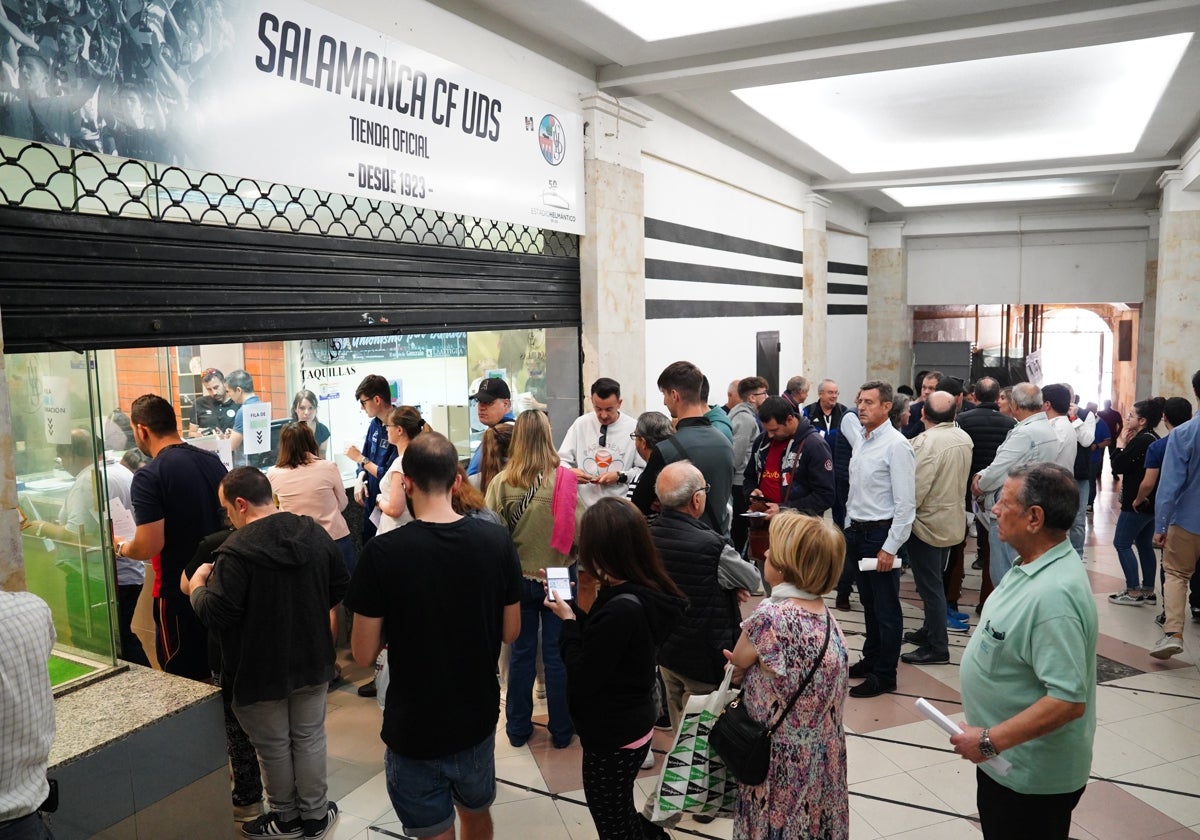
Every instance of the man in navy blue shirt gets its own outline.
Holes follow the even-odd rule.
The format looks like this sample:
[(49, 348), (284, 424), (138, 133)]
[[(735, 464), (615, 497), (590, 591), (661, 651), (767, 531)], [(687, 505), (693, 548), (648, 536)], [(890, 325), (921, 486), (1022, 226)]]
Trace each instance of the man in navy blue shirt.
[(355, 489), (355, 499), (363, 505), (364, 513), (362, 540), (364, 544), (376, 534), (376, 526), (371, 517), (380, 489), (380, 482), (397, 455), (397, 449), (388, 442), (385, 423), (392, 408), (390, 383), (383, 377), (375, 373), (365, 377), (356, 389), (355, 396), (364, 412), (371, 418), (362, 450), (352, 445), (348, 447), (345, 454), (358, 465), (358, 483)]

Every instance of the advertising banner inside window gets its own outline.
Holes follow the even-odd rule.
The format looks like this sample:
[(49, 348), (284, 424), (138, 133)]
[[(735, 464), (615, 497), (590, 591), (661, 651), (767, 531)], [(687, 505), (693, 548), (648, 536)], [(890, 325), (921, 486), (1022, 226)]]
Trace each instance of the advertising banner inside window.
[(582, 117), (300, 0), (176, 0), (64, 0), (58, 3), (12, 3), (0, 65), (0, 134), (85, 150), (570, 232), (584, 233)]

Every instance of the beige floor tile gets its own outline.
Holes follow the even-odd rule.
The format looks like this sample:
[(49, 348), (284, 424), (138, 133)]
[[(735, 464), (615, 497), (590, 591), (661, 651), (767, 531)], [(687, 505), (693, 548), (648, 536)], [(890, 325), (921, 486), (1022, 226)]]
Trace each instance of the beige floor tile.
[(849, 785), (902, 772), (901, 768), (883, 754), (878, 748), (876, 742), (849, 735), (846, 740), (847, 746), (847, 778)]
[(1164, 759), (1134, 741), (1119, 735), (1106, 726), (1098, 726), (1094, 742), (1093, 751), (1092, 774), (1104, 778), (1110, 778), (1164, 764)]
[(977, 823), (963, 819), (955, 819), (907, 832), (888, 835), (887, 840), (977, 840), (983, 836), (982, 832)]
[(359, 817), (369, 822), (375, 821), (391, 810), (391, 804), (386, 789), (385, 773), (380, 772), (358, 788), (338, 800), (339, 807), (344, 815)]
[(1080, 802), (1073, 814), (1074, 825), (1093, 834), (1099, 840), (1128, 840), (1132, 838), (1152, 838), (1184, 827), (1176, 821), (1142, 801), (1118, 785), (1105, 782), (1093, 782), (1088, 785)]
[[(1123, 790), (1185, 826), (1200, 822), (1200, 798), (1195, 797), (1200, 791), (1200, 776), (1182, 768), (1179, 764), (1168, 764), (1120, 776), (1120, 781), (1128, 781), (1163, 789), (1153, 790), (1131, 786), (1119, 786)], [(1165, 792), (1173, 790), (1180, 793)]]
[[(870, 734), (887, 741), (875, 740), (869, 741), (883, 756), (905, 772), (924, 767), (961, 760), (951, 749), (948, 737), (934, 725), (925, 720)], [(950, 716), (956, 720), (962, 720), (961, 712)]]
[[(936, 824), (948, 820), (946, 815), (925, 808), (946, 812), (950, 810), (949, 806), (909, 775), (900, 774), (851, 785), (851, 801), (854, 807), (873, 828), (885, 836)], [(873, 798), (854, 794), (865, 794)]]
[(331, 840), (354, 840), (368, 831), (371, 823), (367, 820), (349, 814), (341, 813), (332, 831), (325, 836)]
[(973, 814), (977, 811), (976, 800), (977, 785), (975, 765), (963, 759), (921, 768), (910, 771), (910, 775), (957, 813), (962, 814)]
[(1132, 741), (1168, 761), (1177, 761), (1200, 754), (1200, 733), (1160, 714), (1153, 714), (1138, 718), (1133, 718), (1106, 725), (1105, 729)]
[(1134, 693), (1118, 688), (1102, 685), (1097, 687), (1096, 703), (1097, 725), (1105, 725), (1132, 718), (1143, 717), (1148, 710), (1146, 705), (1137, 701)]
[(855, 800), (852, 796), (850, 805), (849, 836), (855, 840), (878, 840), (881, 836), (878, 831), (859, 814), (855, 807)]
[(497, 838), (521, 838), (521, 840), (558, 840), (571, 835), (554, 801), (548, 797), (538, 796), (531, 799), (510, 802), (493, 806), (491, 810)]

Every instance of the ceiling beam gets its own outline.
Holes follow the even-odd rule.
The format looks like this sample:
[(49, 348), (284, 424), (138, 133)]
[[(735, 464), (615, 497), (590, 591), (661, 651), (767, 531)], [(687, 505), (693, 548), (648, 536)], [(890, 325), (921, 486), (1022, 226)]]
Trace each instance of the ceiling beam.
[(887, 176), (864, 179), (815, 181), (811, 184), (814, 190), (843, 192), (848, 191), (873, 190), (888, 188), (1019, 180), (1078, 175), (1107, 174), (1133, 172), (1147, 172), (1178, 167), (1180, 162), (1179, 157), (1153, 160), (1103, 164), (1064, 166), (1011, 170), (982, 171), (978, 169), (958, 174), (903, 176)]

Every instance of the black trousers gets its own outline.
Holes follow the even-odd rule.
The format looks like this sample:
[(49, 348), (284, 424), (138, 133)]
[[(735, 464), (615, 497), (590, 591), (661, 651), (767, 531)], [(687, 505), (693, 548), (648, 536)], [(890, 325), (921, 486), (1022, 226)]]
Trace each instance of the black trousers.
[(1059, 794), (1021, 794), (1001, 785), (982, 770), (977, 768), (977, 805), (985, 840), (1068, 840), (1071, 823), (1071, 815), (1084, 791), (1083, 787), (1074, 792)]
[(599, 840), (640, 840), (666, 836), (662, 828), (651, 823), (634, 808), (633, 788), (637, 774), (649, 748), (649, 742), (640, 748), (605, 751), (584, 750), (582, 765), (583, 786), (588, 808), (598, 833)]

